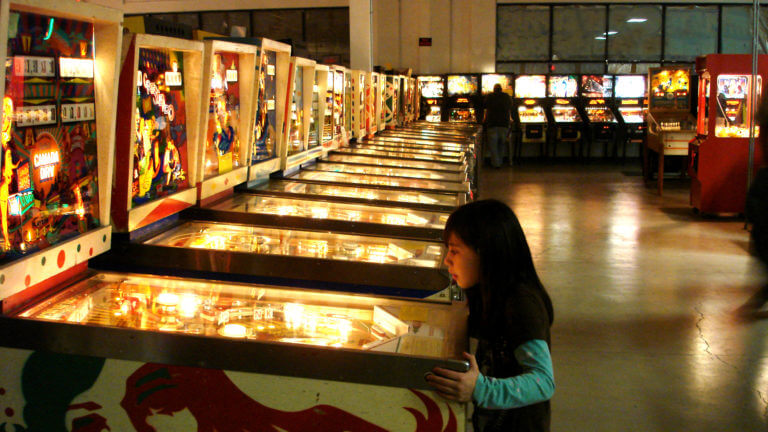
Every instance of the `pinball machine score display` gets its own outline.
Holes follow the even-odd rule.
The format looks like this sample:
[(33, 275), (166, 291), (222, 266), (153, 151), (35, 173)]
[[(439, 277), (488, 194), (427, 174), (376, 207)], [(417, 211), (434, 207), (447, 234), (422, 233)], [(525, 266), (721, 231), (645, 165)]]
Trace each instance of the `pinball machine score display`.
[(665, 156), (688, 156), (688, 144), (695, 136), (695, 121), (691, 115), (690, 76), (690, 70), (668, 67), (649, 69), (649, 102), (647, 119), (648, 125), (646, 145), (643, 152), (644, 177), (647, 182), (652, 176), (650, 164), (649, 150), (657, 153), (657, 187), (660, 195), (663, 191), (664, 165)]
[[(698, 211), (709, 214), (730, 213), (743, 213), (746, 199), (750, 133), (750, 125), (763, 92), (763, 75), (768, 73), (768, 56), (758, 55), (758, 74), (753, 80), (751, 55), (724, 54), (711, 54), (697, 59), (697, 69), (699, 80), (697, 138), (689, 144), (689, 159), (688, 172), (691, 178), (690, 204)], [(756, 142), (753, 165), (755, 173), (763, 156), (757, 141), (761, 132), (755, 119), (753, 134)], [(754, 86), (757, 98), (751, 101), (751, 91)]]

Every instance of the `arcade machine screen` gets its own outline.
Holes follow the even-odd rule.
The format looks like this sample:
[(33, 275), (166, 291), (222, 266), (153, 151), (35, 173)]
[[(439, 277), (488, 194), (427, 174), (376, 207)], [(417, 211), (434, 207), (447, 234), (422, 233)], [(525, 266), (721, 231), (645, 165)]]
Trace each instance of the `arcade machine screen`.
[(483, 96), (492, 93), (495, 85), (500, 84), (503, 92), (511, 96), (514, 96), (513, 87), (513, 76), (504, 74), (484, 74), (481, 78), (481, 89)]
[(478, 88), (478, 81), (477, 76), (469, 75), (447, 75), (447, 96), (453, 96), (468, 95), (476, 93)]
[(333, 124), (334, 114), (334, 71), (329, 71), (327, 75), (327, 82), (326, 101), (325, 99), (326, 106), (324, 114), (324, 117), (322, 133), (322, 141), (327, 142), (333, 140), (334, 136)]
[(240, 91), (238, 81), (239, 59), (238, 54), (225, 52), (215, 52), (212, 63), (212, 75), (208, 109), (204, 172), (205, 178), (228, 172), (242, 164), (239, 159), (240, 149), (239, 135), (240, 119)]
[(662, 108), (685, 110), (689, 109), (688, 95), (690, 88), (690, 75), (687, 70), (681, 69), (679, 70), (661, 70), (651, 76), (651, 91), (649, 104), (653, 109)]
[(546, 80), (544, 75), (531, 75), (529, 76), (518, 76), (515, 81), (515, 98), (544, 98), (546, 94)]
[(442, 77), (438, 76), (419, 76), (418, 79), (418, 83), (421, 93), (421, 97), (429, 99), (432, 98), (443, 98), (444, 88)]
[[(94, 25), (89, 23), (22, 12), (11, 12), (8, 30), (5, 94), (3, 102), (2, 142), (3, 156), (0, 160), (2, 179), (0, 186), (0, 218), (2, 222), (2, 246), (0, 250), (0, 263), (5, 263), (100, 226), (99, 216), (94, 69)], [(168, 111), (173, 112), (176, 106), (166, 105)]]
[(142, 81), (137, 85), (136, 109), (137, 113), (134, 138), (132, 208), (190, 187), (187, 175), (187, 144), (185, 95), (183, 61), (183, 53), (167, 49), (139, 48), (139, 75)]
[(556, 98), (573, 98), (577, 96), (578, 88), (578, 82), (576, 76), (572, 75), (552, 75), (549, 80), (549, 87), (548, 96)]
[(613, 96), (613, 76), (593, 75), (582, 75), (581, 92), (582, 96), (589, 98), (609, 98)]
[(336, 71), (332, 73), (334, 78), (333, 91), (334, 91), (333, 108), (334, 135), (341, 136), (344, 125), (344, 71)]
[(303, 68), (299, 66), (295, 66), (294, 86), (291, 104), (291, 112), (289, 132), (287, 137), (288, 151), (289, 156), (305, 150), (304, 145), (304, 98), (303, 91), (304, 77)]
[(616, 78), (616, 82), (615, 97), (620, 99), (631, 98), (644, 98), (647, 94), (646, 79), (645, 75), (618, 75)]
[(251, 164), (261, 161), (273, 158), (276, 154), (276, 139), (275, 135), (276, 113), (276, 62), (277, 54), (272, 51), (268, 51), (262, 55), (258, 86), (258, 97), (256, 103), (257, 111), (254, 126), (252, 148)]
[[(716, 137), (735, 137), (748, 138), (750, 118), (748, 107), (749, 75), (718, 75), (717, 80), (717, 103), (715, 131)], [(762, 84), (762, 77), (757, 76), (757, 100), (760, 100)], [(758, 126), (755, 126), (755, 136), (759, 136)]]

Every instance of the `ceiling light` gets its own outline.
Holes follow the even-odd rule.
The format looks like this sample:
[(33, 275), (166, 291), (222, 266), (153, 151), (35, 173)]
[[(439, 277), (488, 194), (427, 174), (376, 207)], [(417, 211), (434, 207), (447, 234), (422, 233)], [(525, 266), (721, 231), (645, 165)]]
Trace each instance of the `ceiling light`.
[(628, 23), (640, 23), (645, 22), (648, 20), (645, 18), (631, 18), (625, 21)]
[(608, 36), (617, 34), (619, 32), (615, 31), (609, 31), (605, 33), (602, 34), (604, 35), (608, 35)]
[(594, 38), (597, 40), (604, 40), (607, 38), (604, 36), (598, 36)]

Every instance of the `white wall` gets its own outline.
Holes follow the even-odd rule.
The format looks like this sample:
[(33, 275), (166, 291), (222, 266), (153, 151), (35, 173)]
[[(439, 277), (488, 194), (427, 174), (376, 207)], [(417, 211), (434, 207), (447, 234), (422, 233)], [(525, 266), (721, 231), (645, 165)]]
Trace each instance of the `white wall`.
[[(452, 72), (493, 72), (495, 65), (495, 20), (496, 0), (373, 0), (374, 19), (374, 64), (396, 68), (411, 68), (415, 74), (440, 74)], [(418, 42), (420, 37), (432, 37), (432, 47), (419, 47)]]

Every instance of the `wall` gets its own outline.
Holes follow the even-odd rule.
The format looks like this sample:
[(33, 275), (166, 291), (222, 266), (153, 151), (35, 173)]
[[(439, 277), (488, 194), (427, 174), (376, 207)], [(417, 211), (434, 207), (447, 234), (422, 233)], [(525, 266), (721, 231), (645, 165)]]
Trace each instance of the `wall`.
[[(495, 61), (495, 0), (373, 0), (374, 21), (373, 42), (374, 64), (394, 68), (412, 68), (415, 74), (440, 74), (452, 72), (493, 72)], [(419, 47), (418, 42), (420, 37), (432, 37), (432, 47)]]

